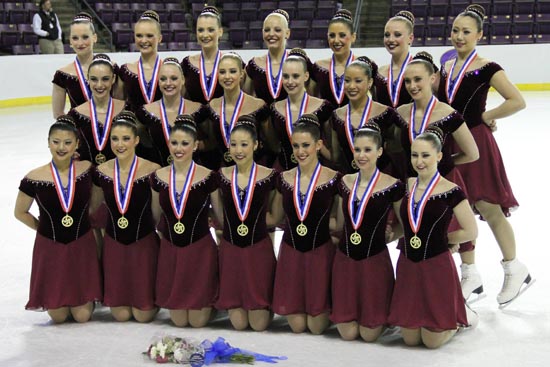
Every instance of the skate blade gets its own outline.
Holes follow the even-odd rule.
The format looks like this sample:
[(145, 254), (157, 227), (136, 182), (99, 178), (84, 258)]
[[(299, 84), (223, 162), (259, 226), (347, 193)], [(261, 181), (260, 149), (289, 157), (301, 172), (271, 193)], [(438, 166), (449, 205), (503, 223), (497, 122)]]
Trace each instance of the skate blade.
[(472, 293), (468, 299), (466, 301), (467, 304), (470, 305), (475, 303), (487, 297), (486, 293), (484, 292), (480, 293)]
[(536, 279), (530, 277), (532, 276), (528, 275), (520, 290), (514, 298), (513, 298), (509, 301), (505, 303), (499, 304), (499, 309), (503, 309), (507, 307), (523, 293), (536, 282)]

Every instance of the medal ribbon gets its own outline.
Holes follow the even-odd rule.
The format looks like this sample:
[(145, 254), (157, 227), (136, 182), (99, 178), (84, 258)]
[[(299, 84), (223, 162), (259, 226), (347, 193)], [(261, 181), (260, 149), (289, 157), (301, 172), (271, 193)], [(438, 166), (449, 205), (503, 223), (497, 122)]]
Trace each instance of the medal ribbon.
[(269, 52), (268, 52), (266, 60), (266, 68), (265, 66), (266, 73), (266, 77), (268, 89), (273, 99), (277, 99), (279, 96), (282, 89), (282, 68), (285, 61), (288, 55), (288, 51), (285, 51), (281, 60), (280, 66), (279, 70), (277, 74), (274, 79), (272, 69), (271, 58)]
[(74, 199), (76, 182), (75, 167), (73, 160), (71, 159), (69, 170), (68, 180), (66, 188), (63, 186), (62, 181), (57, 168), (53, 160), (50, 163), (50, 168), (54, 182), (59, 201), (65, 213), (69, 213), (72, 207)]
[[(341, 77), (336, 74), (335, 59), (334, 54), (331, 60), (329, 73), (331, 74), (329, 79), (330, 83), (330, 87), (333, 95), (338, 104), (341, 104), (344, 98), (344, 90), (343, 83), (344, 73)], [(346, 62), (345, 66), (346, 68), (353, 59), (354, 59), (353, 52), (351, 52)], [(339, 85), (335, 82), (338, 78), (340, 82)]]
[(299, 220), (303, 222), (307, 216), (311, 205), (314, 194), (315, 189), (320, 175), (322, 165), (318, 162), (312, 176), (307, 189), (305, 196), (305, 200), (302, 205), (300, 198), (301, 193), (300, 186), (300, 179), (301, 173), (300, 166), (297, 167), (294, 183), (293, 196), (295, 209)]
[(221, 51), (218, 51), (214, 63), (213, 69), (211, 74), (210, 83), (207, 82), (207, 78), (203, 53), (201, 52), (199, 63), (200, 71), (200, 83), (204, 98), (208, 103), (212, 98), (214, 93), (218, 82), (218, 77), (219, 61), (221, 57)]
[(138, 159), (135, 155), (130, 168), (130, 169), (125, 187), (125, 191), (123, 195), (120, 183), (120, 170), (118, 160), (118, 158), (115, 159), (114, 166), (114, 177), (113, 181), (115, 198), (119, 212), (120, 214), (124, 215), (127, 210), (129, 205), (134, 182), (138, 167)]
[(140, 89), (142, 93), (143, 97), (147, 104), (153, 102), (155, 95), (158, 83), (158, 74), (162, 63), (157, 55), (151, 79), (149, 82), (146, 81), (143, 66), (143, 62), (141, 56), (137, 65), (138, 69), (138, 78)]
[[(286, 113), (285, 117), (286, 127), (286, 131), (290, 142), (293, 129), (293, 118), (291, 108), (291, 104), (290, 99), (291, 98), (287, 97), (286, 106)], [(296, 120), (300, 118), (307, 110), (309, 102), (309, 95), (305, 91), (300, 105), (299, 115)]]
[(351, 105), (348, 105), (348, 108), (346, 116), (345, 129), (347, 139), (349, 146), (352, 152), (354, 150), (354, 146), (353, 142), (354, 136), (354, 130), (357, 130), (364, 126), (368, 121), (372, 105), (372, 99), (368, 96), (367, 102), (362, 113), (361, 119), (357, 128), (358, 129), (353, 128), (351, 116)]
[(448, 103), (451, 104), (455, 98), (460, 85), (469, 66), (473, 63), (477, 56), (477, 50), (474, 49), (467, 58), (459, 71), (459, 72), (455, 79), (451, 81), (452, 76), (458, 59), (454, 60), (450, 70), (450, 72), (446, 81), (446, 87), (445, 89)]
[(243, 203), (239, 198), (239, 188), (237, 179), (238, 175), (237, 166), (235, 165), (233, 169), (232, 179), (231, 183), (232, 195), (235, 206), (239, 218), (243, 223), (247, 217), (250, 210), (253, 196), (254, 193), (257, 174), (257, 166), (255, 162), (252, 165), (250, 174), (246, 188), (246, 193), (245, 198)]
[(90, 86), (85, 77), (85, 75), (82, 69), (82, 66), (78, 58), (75, 58), (74, 65), (77, 76), (82, 93), (86, 100), (87, 101), (91, 100), (92, 96), (92, 94)]
[(170, 201), (174, 214), (179, 221), (182, 217), (185, 210), (186, 204), (188, 198), (195, 173), (196, 169), (196, 165), (194, 161), (191, 161), (191, 164), (187, 173), (185, 181), (182, 190), (180, 194), (180, 200), (177, 199), (176, 171), (174, 164), (172, 163), (170, 170), (169, 187), (169, 195)]
[(420, 128), (418, 132), (415, 131), (415, 122), (416, 104), (414, 101), (410, 113), (409, 132), (409, 139), (411, 143), (415, 140), (417, 136), (423, 133), (428, 125), (432, 113), (438, 101), (434, 96), (432, 96), (427, 106), (423, 116)]
[(109, 136), (113, 118), (114, 114), (114, 103), (111, 96), (109, 98), (108, 105), (102, 133), (100, 133), (99, 124), (96, 107), (93, 97), (89, 101), (89, 105), (91, 122), (93, 137), (96, 148), (100, 153), (105, 147)]
[[(161, 98), (160, 103), (160, 112), (161, 122), (163, 133), (168, 148), (169, 144), (169, 137), (171, 130), (171, 128), (167, 115), (166, 107), (164, 102), (164, 98)], [(178, 115), (184, 114), (183, 113), (185, 109), (185, 103), (184, 99), (180, 96), (180, 103), (178, 109)]]
[(378, 168), (375, 168), (375, 170), (369, 181), (367, 186), (360, 200), (360, 202), (356, 212), (355, 213), (354, 206), (354, 202), (359, 184), (361, 176), (360, 171), (356, 178), (350, 195), (348, 201), (348, 208), (349, 214), (352, 224), (353, 229), (357, 231), (357, 230), (361, 225), (364, 215), (366, 207), (371, 197), (375, 187), (380, 177), (380, 172)]
[(429, 199), (431, 194), (435, 188), (441, 177), (441, 175), (437, 171), (431, 179), (426, 189), (418, 203), (415, 210), (414, 201), (415, 193), (418, 183), (418, 178), (416, 179), (411, 191), (408, 201), (407, 210), (408, 208), (408, 216), (410, 227), (416, 235), (420, 228), (421, 223), (424, 210), (427, 203)]
[(226, 124), (225, 103), (225, 99), (222, 95), (221, 99), (221, 103), (219, 119), (220, 128), (226, 148), (229, 148), (230, 142), (230, 135), (232, 130), (235, 125), (238, 118), (243, 105), (244, 97), (244, 93), (241, 91), (237, 100), (233, 113), (229, 122), (229, 124)]
[(391, 61), (388, 70), (388, 76), (387, 87), (391, 102), (393, 107), (397, 107), (399, 99), (401, 88), (403, 82), (404, 76), (404, 72), (408, 63), (412, 60), (412, 56), (409, 52), (407, 56), (401, 67), (397, 79), (394, 85), (393, 76), (393, 72), (392, 63)]

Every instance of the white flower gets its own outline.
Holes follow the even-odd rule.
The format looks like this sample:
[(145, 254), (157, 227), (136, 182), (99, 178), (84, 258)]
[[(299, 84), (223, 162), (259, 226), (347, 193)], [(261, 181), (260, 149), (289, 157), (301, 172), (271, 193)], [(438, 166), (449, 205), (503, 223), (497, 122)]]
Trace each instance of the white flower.
[(152, 346), (149, 352), (150, 358), (152, 358), (152, 359), (156, 358), (157, 354), (157, 348), (154, 346)]
[(165, 358), (166, 348), (167, 350), (167, 345), (160, 343), (157, 344), (157, 349), (159, 350), (159, 354), (161, 358)]

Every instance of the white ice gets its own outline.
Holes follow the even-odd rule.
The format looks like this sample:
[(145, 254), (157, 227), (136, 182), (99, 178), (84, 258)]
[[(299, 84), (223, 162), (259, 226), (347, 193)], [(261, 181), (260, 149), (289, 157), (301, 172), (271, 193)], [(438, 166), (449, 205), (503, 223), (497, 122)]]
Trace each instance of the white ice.
[[(484, 281), (487, 297), (472, 306), (481, 316), (478, 329), (460, 333), (446, 345), (438, 350), (406, 347), (398, 336), (387, 336), (375, 344), (342, 341), (333, 327), (322, 336), (292, 334), (282, 318), (277, 317), (268, 331), (258, 333), (250, 331), (241, 332), (233, 331), (226, 317), (221, 317), (204, 329), (176, 328), (170, 324), (166, 311), (162, 311), (154, 322), (147, 324), (114, 322), (105, 307), (97, 309), (92, 321), (85, 324), (67, 323), (63, 325), (52, 325), (46, 313), (23, 310), (27, 301), (34, 233), (15, 219), (12, 213), (20, 179), (31, 169), (49, 161), (47, 146), (47, 129), (52, 121), (50, 105), (0, 109), (0, 165), (3, 175), (0, 197), (0, 367), (31, 366), (153, 366), (153, 362), (145, 360), (141, 353), (145, 351), (152, 336), (164, 333), (199, 339), (224, 337), (231, 345), (273, 355), (285, 355), (289, 360), (278, 363), (281, 367), (300, 366), (488, 366), (544, 366), (550, 363), (550, 239), (546, 230), (550, 228), (546, 208), (550, 209), (549, 191), (544, 186), (550, 183), (548, 156), (550, 125), (547, 120), (550, 92), (526, 92), (527, 109), (511, 117), (499, 121), (496, 136), (503, 154), (509, 177), (520, 205), (510, 219), (515, 231), (518, 248), (518, 258), (526, 264), (537, 282), (505, 310), (499, 310), (495, 297), (500, 289), (503, 277), (497, 245), (485, 222), (478, 222), (480, 231), (478, 241), (477, 262)], [(494, 106), (502, 100), (497, 94), (490, 94), (489, 105)], [(390, 244), (393, 258), (397, 255), (394, 244)]]

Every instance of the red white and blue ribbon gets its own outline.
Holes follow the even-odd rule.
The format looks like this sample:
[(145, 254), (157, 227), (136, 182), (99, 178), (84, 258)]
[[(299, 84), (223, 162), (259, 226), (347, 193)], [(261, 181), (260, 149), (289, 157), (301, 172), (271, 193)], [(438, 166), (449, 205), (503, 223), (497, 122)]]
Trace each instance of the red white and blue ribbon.
[[(165, 102), (164, 104), (164, 98), (161, 98), (160, 103), (160, 110), (161, 124), (167, 147), (169, 146), (169, 137), (171, 130), (171, 128), (167, 114)], [(184, 98), (180, 97), (180, 103), (178, 109), (178, 115), (180, 115), (184, 113), (185, 109), (185, 103)]]
[(307, 216), (311, 205), (315, 190), (321, 171), (322, 165), (318, 162), (313, 173), (306, 192), (304, 202), (300, 201), (301, 192), (300, 185), (300, 181), (301, 173), (300, 166), (297, 166), (295, 178), (294, 182), (293, 195), (295, 209), (299, 220), (303, 222)]
[(89, 100), (89, 104), (91, 124), (94, 141), (97, 150), (100, 152), (104, 149), (107, 143), (110, 132), (111, 127), (114, 114), (114, 103), (111, 96), (109, 98), (108, 105), (102, 133), (100, 133), (99, 124), (96, 107), (93, 97)]
[[(336, 75), (336, 70), (335, 64), (336, 64), (334, 55), (333, 54), (330, 64), (329, 69), (330, 76), (329, 80), (332, 93), (336, 101), (339, 105), (342, 104), (344, 97), (344, 82), (343, 84), (344, 74), (340, 76)], [(350, 62), (354, 60), (353, 52), (351, 51), (345, 65), (346, 69)], [(337, 78), (341, 82), (339, 83), (336, 82)]]
[(239, 197), (238, 174), (238, 169), (236, 165), (234, 166), (233, 171), (231, 185), (232, 192), (232, 196), (239, 219), (243, 222), (245, 221), (247, 217), (250, 210), (254, 192), (257, 174), (257, 166), (255, 162), (252, 165), (249, 178), (247, 183), (245, 196), (244, 201), (241, 201)]
[(269, 53), (267, 54), (265, 72), (266, 70), (266, 77), (268, 89), (273, 99), (277, 99), (279, 96), (282, 89), (282, 73), (283, 65), (288, 55), (288, 51), (285, 51), (281, 60), (280, 65), (279, 71), (275, 77), (273, 75), (271, 58)]
[(354, 141), (353, 143), (354, 135), (354, 130), (357, 130), (363, 127), (367, 122), (369, 118), (370, 113), (372, 106), (372, 99), (368, 96), (367, 101), (362, 113), (361, 119), (357, 128), (358, 129), (353, 128), (351, 116), (351, 105), (348, 105), (345, 124), (345, 130), (348, 143), (352, 152), (354, 149)]
[(432, 113), (438, 101), (434, 96), (432, 96), (427, 106), (422, 119), (420, 128), (417, 132), (415, 129), (415, 124), (416, 104), (414, 101), (410, 112), (409, 131), (409, 139), (411, 143), (415, 140), (417, 136), (423, 133), (428, 125), (429, 125), (429, 121)]
[(359, 172), (354, 182), (353, 188), (348, 200), (348, 210), (352, 225), (353, 229), (356, 230), (360, 227), (364, 217), (365, 209), (377, 183), (381, 175), (379, 169), (376, 167), (361, 198), (356, 211), (354, 203), (357, 193), (357, 189), (360, 183), (361, 173)]
[(231, 132), (234, 127), (239, 116), (243, 105), (244, 97), (244, 93), (241, 91), (238, 98), (232, 115), (230, 120), (228, 124), (226, 124), (225, 101), (224, 97), (221, 98), (221, 103), (219, 119), (220, 130), (222, 134), (224, 143), (227, 149), (229, 148), (230, 142), (230, 136)]
[(137, 173), (138, 167), (138, 157), (134, 155), (124, 190), (121, 185), (120, 178), (120, 169), (118, 161), (118, 158), (115, 158), (113, 179), (114, 191), (115, 200), (120, 214), (124, 215), (127, 210), (129, 205), (135, 177)]
[[(286, 131), (290, 141), (293, 131), (293, 124), (294, 122), (291, 109), (291, 104), (290, 99), (288, 96), (285, 107), (286, 111), (285, 119)], [(298, 120), (307, 110), (310, 97), (305, 91), (300, 105), (299, 116), (295, 119)]]
[(69, 213), (72, 207), (74, 199), (75, 194), (76, 180), (76, 173), (75, 165), (72, 159), (71, 160), (69, 170), (67, 186), (63, 186), (63, 184), (58, 170), (53, 160), (50, 163), (50, 168), (54, 182), (59, 201), (65, 213)]
[(180, 199), (178, 201), (178, 195), (176, 181), (176, 170), (173, 162), (170, 169), (169, 186), (169, 195), (170, 201), (174, 214), (179, 221), (182, 217), (185, 210), (186, 204), (190, 191), (193, 181), (196, 170), (196, 165), (194, 161), (191, 161), (182, 190), (179, 194)]
[(419, 179), (416, 179), (409, 196), (407, 208), (408, 210), (408, 216), (410, 227), (415, 234), (419, 231), (421, 224), (423, 213), (430, 196), (434, 190), (441, 177), (441, 175), (437, 171), (431, 179), (429, 183), (416, 206), (416, 208), (414, 204), (414, 200), (416, 188), (417, 188)]
[(137, 66), (138, 70), (138, 80), (141, 91), (146, 104), (150, 103), (154, 101), (156, 91), (158, 83), (158, 76), (159, 72), (162, 62), (159, 56), (157, 56), (153, 69), (151, 80), (147, 81), (145, 75), (143, 65), (143, 61), (141, 57), (140, 58)]
[(201, 50), (199, 62), (199, 68), (200, 83), (204, 98), (208, 102), (212, 99), (218, 82), (218, 77), (219, 61), (221, 57), (221, 51), (218, 52), (215, 58), (213, 67), (209, 83), (208, 84), (205, 65), (204, 56)]
[(78, 58), (75, 58), (74, 65), (75, 69), (83, 96), (85, 97), (86, 101), (90, 100), (92, 98), (92, 94), (90, 86), (85, 77), (85, 75), (83, 71), (82, 66)]
[(402, 85), (404, 78), (404, 72), (408, 63), (412, 60), (412, 56), (409, 52), (406, 58), (401, 67), (399, 73), (394, 83), (393, 74), (392, 62), (391, 61), (388, 70), (388, 74), (387, 87), (389, 96), (393, 107), (397, 107), (399, 101), (400, 93)]
[(450, 104), (454, 101), (457, 92), (463, 79), (466, 72), (469, 66), (473, 63), (477, 56), (477, 51), (475, 48), (466, 59), (464, 63), (458, 73), (455, 79), (451, 80), (458, 59), (454, 60), (450, 70), (450, 72), (446, 81), (446, 87), (445, 89), (448, 103)]

